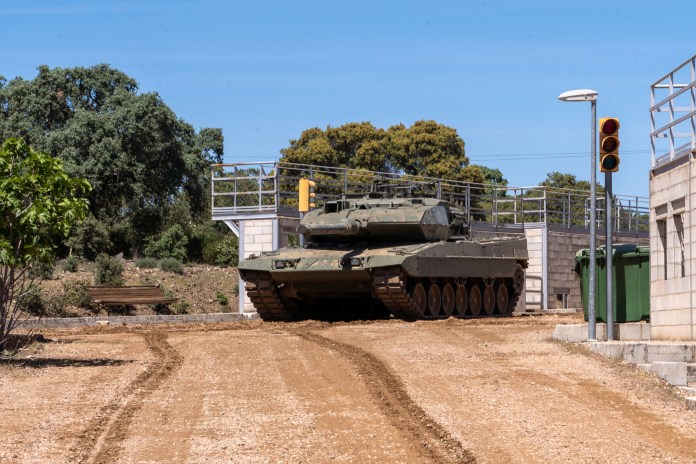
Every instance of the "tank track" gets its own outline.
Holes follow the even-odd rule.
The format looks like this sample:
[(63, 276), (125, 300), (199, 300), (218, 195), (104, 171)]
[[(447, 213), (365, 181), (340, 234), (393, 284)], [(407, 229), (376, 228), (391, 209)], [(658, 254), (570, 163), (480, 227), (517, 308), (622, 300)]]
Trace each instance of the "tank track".
[(245, 274), (245, 290), (259, 315), (264, 321), (292, 321), (294, 317), (293, 311), (283, 302), (278, 293), (277, 287), (271, 278), (270, 274), (265, 272), (254, 272), (250, 271)]
[(376, 269), (373, 274), (373, 289), (376, 295), (382, 302), (393, 316), (399, 319), (406, 320), (414, 320), (422, 318), (406, 288), (403, 274), (389, 269)]
[[(442, 319), (448, 317), (443, 315), (435, 316), (424, 314), (420, 314), (412, 298), (408, 293), (404, 275), (396, 269), (376, 269), (373, 274), (373, 289), (376, 295), (395, 318), (410, 321), (421, 319), (427, 320)], [(508, 317), (513, 313), (521, 294), (515, 289), (513, 284), (511, 290), (512, 296), (508, 303), (508, 308), (505, 313), (488, 315), (482, 314), (476, 316), (468, 314), (466, 315), (456, 314), (451, 316), (463, 319), (480, 318), (501, 317)]]

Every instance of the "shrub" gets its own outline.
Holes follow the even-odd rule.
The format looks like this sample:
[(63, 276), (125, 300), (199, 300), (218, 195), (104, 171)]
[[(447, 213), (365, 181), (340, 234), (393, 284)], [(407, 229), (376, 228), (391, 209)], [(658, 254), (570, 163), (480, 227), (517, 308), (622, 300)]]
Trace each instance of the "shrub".
[(69, 272), (72, 273), (77, 272), (78, 268), (79, 261), (78, 258), (73, 255), (70, 255), (62, 264), (62, 268), (65, 272)]
[(111, 250), (112, 244), (109, 234), (108, 226), (103, 222), (96, 219), (93, 215), (89, 215), (87, 218), (75, 227), (71, 236), (66, 242), (66, 245), (72, 249), (74, 253), (89, 260), (93, 260), (100, 254), (107, 253)]
[(237, 266), (239, 261), (238, 256), (238, 240), (236, 236), (227, 236), (226, 238), (218, 243), (215, 249), (216, 254), (214, 263), (221, 266)]
[(225, 238), (226, 234), (220, 231), (220, 225), (212, 221), (208, 221), (197, 225), (192, 228), (188, 249), (189, 259), (208, 264), (215, 264), (215, 258), (217, 254), (216, 250), (217, 244)]
[(187, 314), (190, 307), (190, 304), (184, 300), (181, 300), (173, 305), (173, 310), (175, 314)]
[(21, 296), (18, 302), (18, 307), (23, 311), (34, 316), (44, 316), (46, 312), (45, 298), (42, 289), (36, 285), (31, 285), (23, 296)]
[(118, 259), (110, 257), (104, 254), (97, 256), (96, 263), (96, 268), (95, 283), (98, 285), (111, 286), (113, 287), (118, 286), (122, 286), (124, 282), (123, 275), (123, 267), (121, 263)]
[(218, 303), (222, 306), (228, 306), (228, 299), (225, 294), (219, 291), (217, 291), (216, 294), (216, 299)]
[(143, 257), (145, 258), (138, 259), (135, 263), (138, 268), (145, 269), (150, 269), (157, 268), (159, 263), (157, 259), (149, 257)]
[(184, 274), (184, 269), (183, 264), (178, 260), (174, 258), (165, 258), (159, 261), (159, 268), (163, 271), (167, 272), (171, 272), (179, 274)]
[(63, 281), (63, 292), (64, 302), (69, 305), (87, 309), (93, 309), (91, 302), (91, 298), (88, 289), (89, 284), (86, 280), (73, 279)]
[(48, 280), (52, 278), (55, 265), (55, 261), (52, 259), (46, 260), (34, 261), (30, 269), (29, 274), (31, 278)]
[(146, 256), (160, 259), (165, 258), (174, 258), (180, 261), (185, 261), (187, 257), (187, 252), (188, 238), (180, 225), (176, 224), (168, 229), (158, 237), (154, 236), (148, 237), (146, 246), (143, 251)]
[(65, 300), (63, 295), (57, 295), (53, 296), (48, 296), (44, 297), (45, 312), (45, 316), (58, 317), (66, 315), (65, 306)]

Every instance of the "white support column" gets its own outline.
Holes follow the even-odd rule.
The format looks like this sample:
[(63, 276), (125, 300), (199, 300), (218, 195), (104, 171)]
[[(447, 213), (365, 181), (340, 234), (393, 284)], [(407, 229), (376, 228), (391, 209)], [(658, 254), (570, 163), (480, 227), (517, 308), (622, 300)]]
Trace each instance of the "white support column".
[(541, 284), (542, 302), (542, 310), (548, 310), (548, 262), (549, 258), (548, 253), (548, 228), (547, 224), (544, 224), (542, 230), (542, 256), (541, 260), (542, 268), (542, 280)]
[[(245, 290), (245, 283), (240, 274), (238, 278), (238, 287), (239, 313), (243, 315), (245, 314), (245, 302), (248, 297), (247, 296)], [(238, 242), (238, 256), (240, 261), (244, 258), (245, 254), (244, 247), (244, 221), (240, 221), (237, 231), (239, 239)], [(225, 223), (231, 222), (233, 221), (225, 221)]]

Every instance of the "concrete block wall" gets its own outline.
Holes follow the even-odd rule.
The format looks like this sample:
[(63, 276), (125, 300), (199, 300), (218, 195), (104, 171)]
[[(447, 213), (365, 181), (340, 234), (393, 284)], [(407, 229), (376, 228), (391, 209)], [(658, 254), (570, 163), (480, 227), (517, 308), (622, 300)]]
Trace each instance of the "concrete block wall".
[[(246, 259), (252, 254), (258, 255), (263, 252), (274, 250), (276, 247), (273, 240), (274, 236), (273, 230), (276, 219), (248, 219), (240, 222), (240, 249), (241, 247), (240, 259)], [(247, 314), (255, 314), (256, 310), (244, 290), (244, 283), (240, 276), (239, 284), (240, 306), (240, 312)]]
[(696, 205), (696, 171), (693, 160), (688, 156), (670, 166), (652, 172), (650, 183), (650, 203), (651, 319), (651, 338), (655, 340), (696, 340), (696, 306), (692, 293), (696, 286), (696, 256), (693, 252), (695, 233), (691, 223), (692, 205)]
[(526, 295), (525, 301), (527, 310), (539, 310), (543, 309), (542, 299), (543, 287), (543, 241), (545, 232), (545, 228), (541, 228), (525, 229), (525, 236), (527, 243), (529, 258), (529, 265), (526, 271), (525, 293)]
[[(582, 304), (579, 279), (574, 271), (575, 265), (575, 255), (580, 249), (589, 248), (589, 234), (573, 233), (554, 231), (549, 231), (548, 244), (548, 286), (549, 300), (548, 307), (552, 309), (561, 309), (565, 303), (565, 308), (582, 308)], [(566, 295), (558, 299), (557, 295)]]

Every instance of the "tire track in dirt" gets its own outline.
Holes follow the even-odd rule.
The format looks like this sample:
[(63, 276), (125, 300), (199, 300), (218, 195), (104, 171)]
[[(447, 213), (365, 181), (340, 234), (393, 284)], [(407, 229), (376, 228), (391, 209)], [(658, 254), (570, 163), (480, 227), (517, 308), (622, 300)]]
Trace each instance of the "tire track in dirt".
[(293, 331), (294, 334), (308, 341), (339, 353), (355, 365), (357, 371), (364, 380), (367, 387), (374, 400), (378, 404), (392, 424), (398, 429), (416, 446), (416, 450), (422, 457), (424, 462), (431, 462), (439, 464), (461, 463), (472, 464), (476, 462), (475, 456), (412, 400), (400, 379), (388, 369), (386, 365), (376, 357), (368, 352), (353, 345), (342, 343), (317, 334), (305, 331)]
[(101, 408), (94, 419), (90, 422), (81, 435), (77, 447), (73, 452), (69, 462), (75, 462), (95, 464), (117, 462), (121, 449), (121, 444), (128, 436), (128, 428), (143, 405), (146, 398), (160, 387), (166, 379), (172, 375), (182, 364), (183, 358), (167, 341), (167, 332), (151, 331), (141, 334), (154, 358), (149, 364), (144, 372), (139, 375), (119, 394), (110, 402)]

